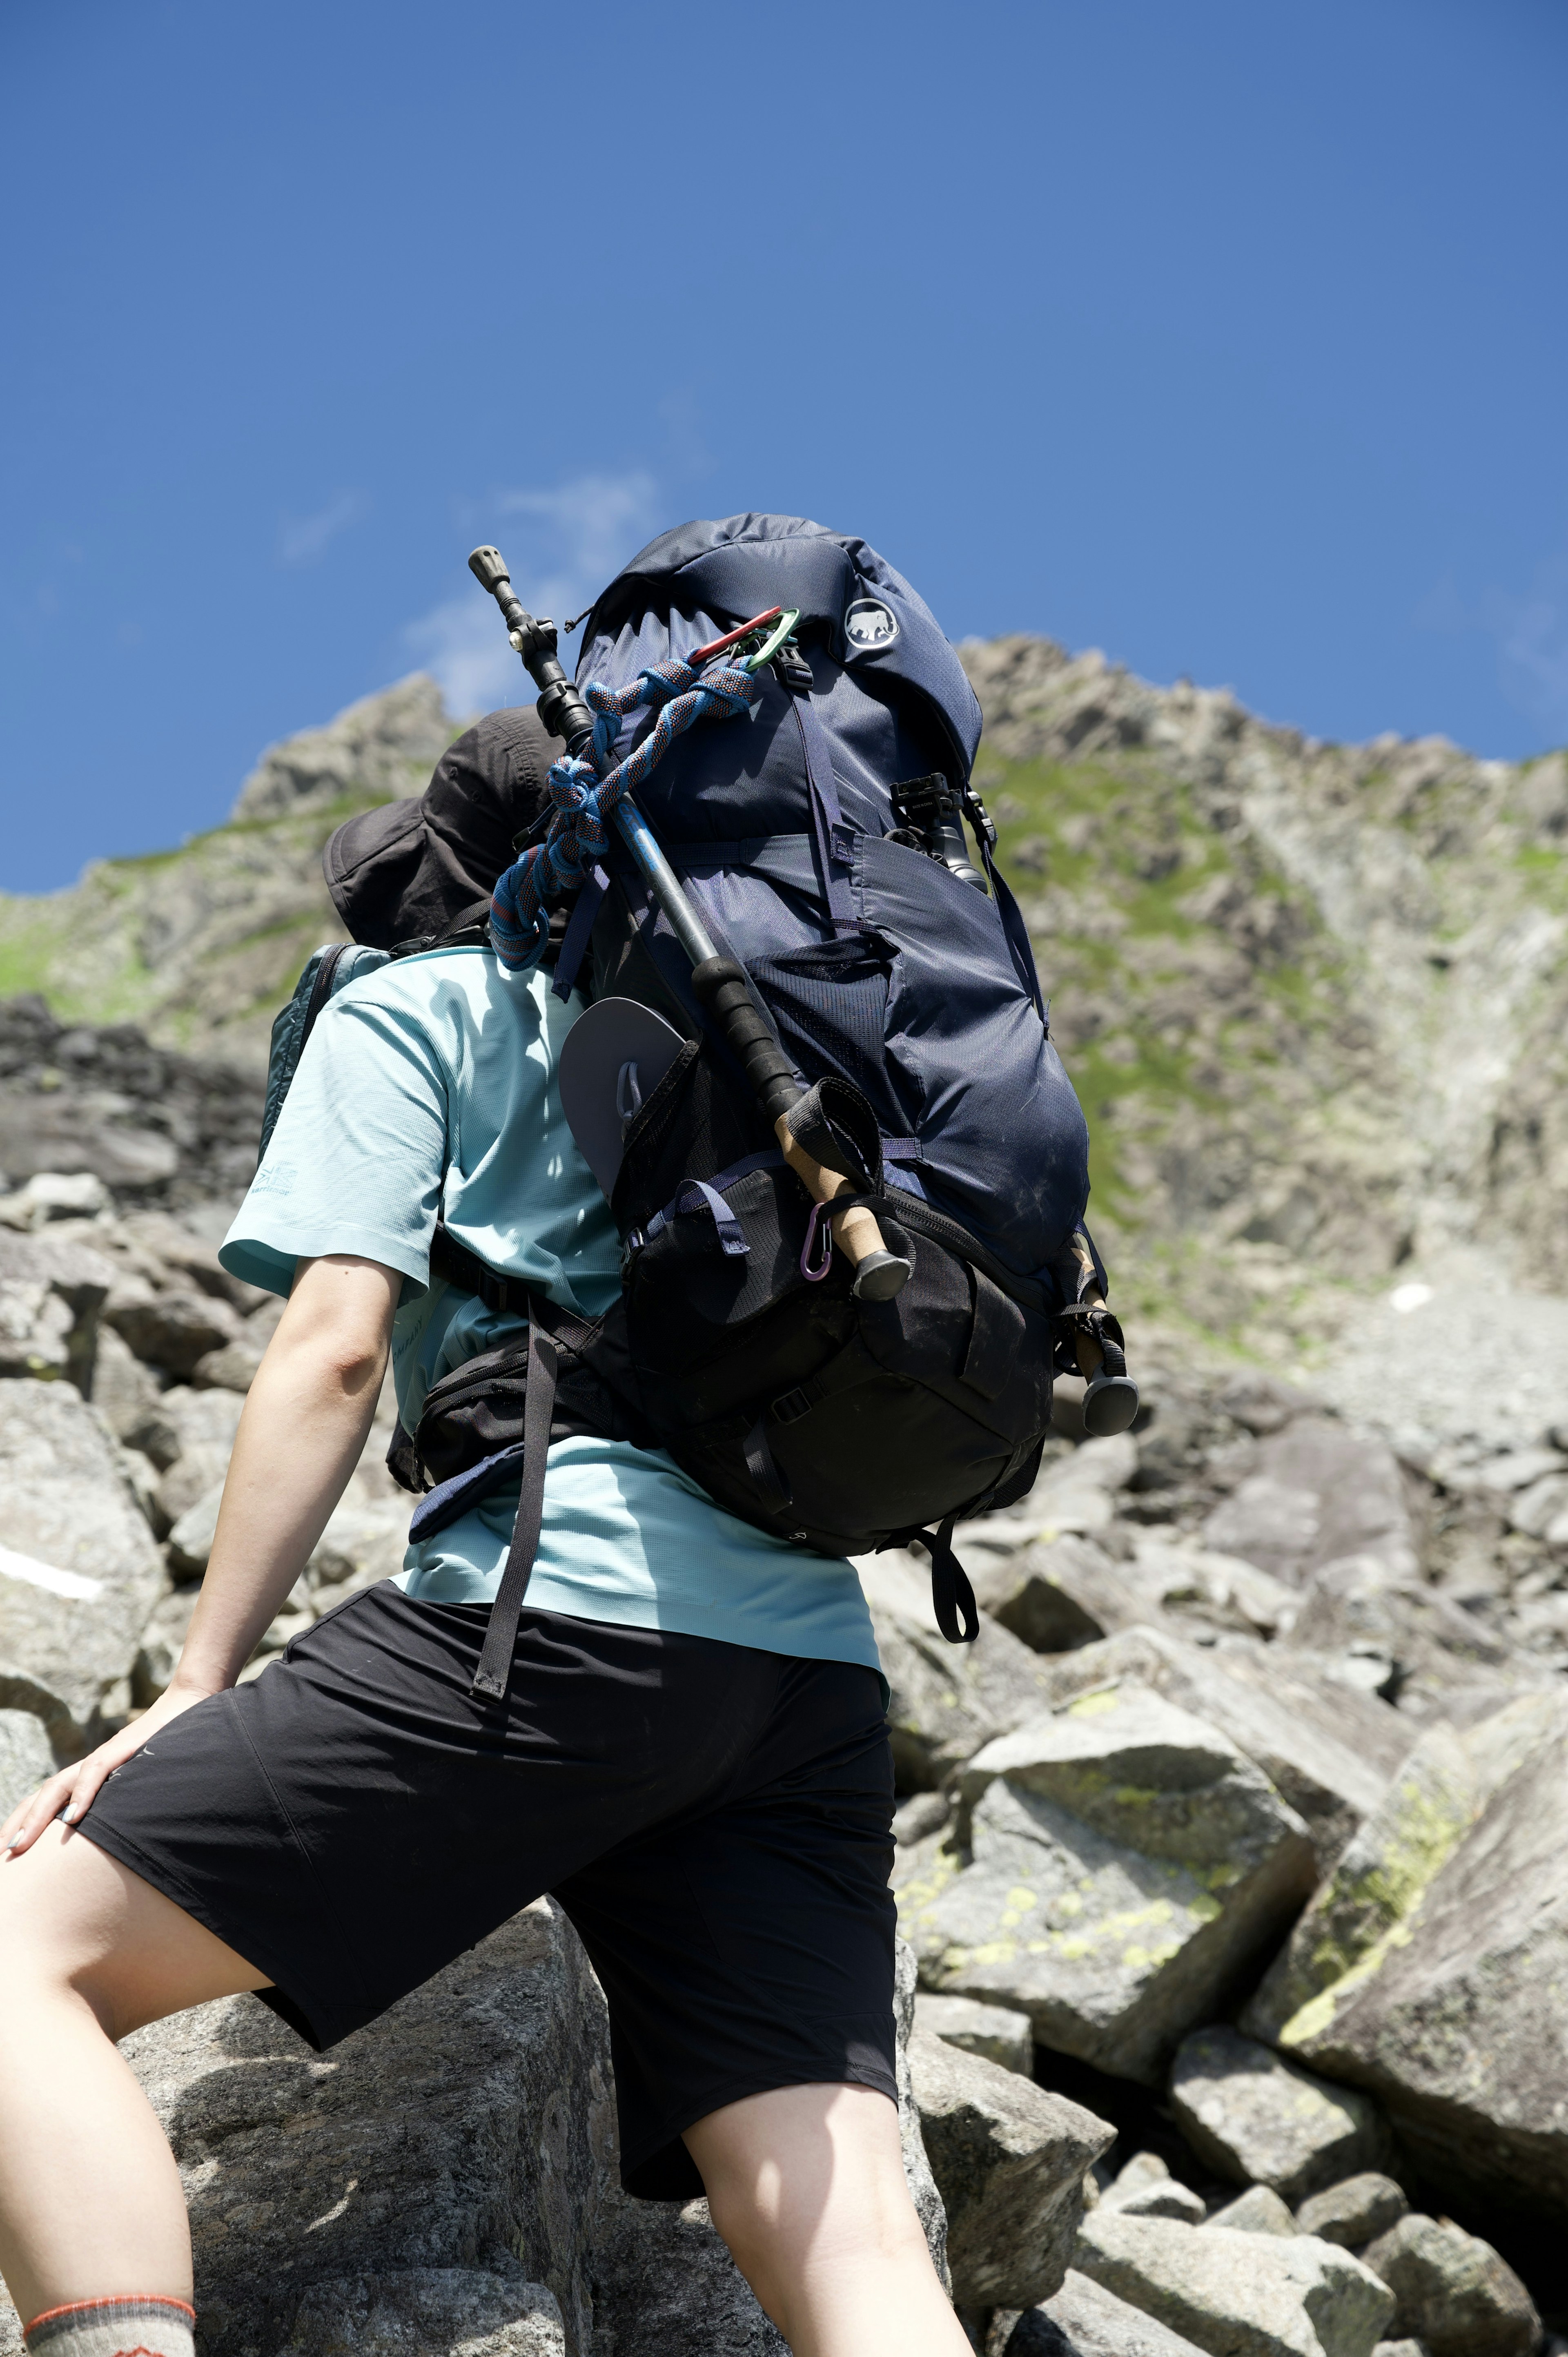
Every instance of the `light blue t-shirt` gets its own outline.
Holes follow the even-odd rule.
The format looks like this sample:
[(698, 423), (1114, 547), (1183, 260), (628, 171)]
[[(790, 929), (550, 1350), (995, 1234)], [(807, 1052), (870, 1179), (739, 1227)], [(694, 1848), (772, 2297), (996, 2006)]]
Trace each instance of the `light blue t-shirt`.
[[(523, 1334), (525, 1319), (485, 1308), (476, 1297), (429, 1276), (429, 1251), (439, 1209), (452, 1235), (495, 1269), (521, 1277), (555, 1303), (593, 1317), (619, 1291), (619, 1242), (604, 1199), (566, 1126), (554, 1079), (562, 1042), (583, 1001), (556, 999), (546, 974), (509, 974), (486, 950), (453, 948), (400, 961), (347, 986), (320, 1014), (264, 1157), (220, 1254), (230, 1272), (286, 1297), (296, 1259), (335, 1252), (363, 1256), (402, 1272), (405, 1280), (393, 1329), (392, 1370), (403, 1423), (412, 1431), (432, 1383), (475, 1355)], [(551, 1447), (530, 1606), (575, 1617), (680, 1631), (791, 1655), (879, 1665), (866, 1604), (852, 1565), (791, 1546), (725, 1512), (665, 1454), (580, 1436)], [(491, 1601), (504, 1567), (518, 1497), (513, 1485), (408, 1551), (399, 1583), (412, 1597), (442, 1601)]]

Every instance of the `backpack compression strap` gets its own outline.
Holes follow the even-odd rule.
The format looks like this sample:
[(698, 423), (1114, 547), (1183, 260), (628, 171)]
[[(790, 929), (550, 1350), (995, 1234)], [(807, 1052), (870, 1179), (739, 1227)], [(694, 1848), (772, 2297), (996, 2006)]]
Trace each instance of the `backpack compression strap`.
[(544, 1486), (559, 1363), (553, 1343), (541, 1333), (537, 1318), (530, 1316), (521, 1487), (508, 1559), (491, 1610), (481, 1656), (470, 1690), (477, 1698), (504, 1701), (510, 1679), (521, 1612), (537, 1552), (542, 1524)]

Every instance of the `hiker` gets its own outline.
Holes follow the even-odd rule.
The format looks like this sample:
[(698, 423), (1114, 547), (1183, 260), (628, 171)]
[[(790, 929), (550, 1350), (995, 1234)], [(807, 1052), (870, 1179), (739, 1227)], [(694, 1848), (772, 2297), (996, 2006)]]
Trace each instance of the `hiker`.
[(329, 2048), (547, 1889), (577, 1925), (609, 2000), (625, 2181), (634, 2194), (709, 2198), (715, 2224), (798, 2357), (956, 2355), (967, 2347), (938, 2281), (904, 2181), (894, 2082), (889, 1763), (875, 1644), (852, 1566), (802, 1553), (721, 1512), (666, 1458), (618, 1443), (574, 1437), (553, 1450), (542, 1534), (503, 1715), (476, 1707), (468, 1687), (507, 1547), (513, 1488), (413, 1550), (403, 1577), (350, 1597), (251, 1683), (235, 1680), (298, 1577), (361, 1454), (391, 1350), (407, 1427), (430, 1382), (521, 1324), (426, 1277), (437, 1202), (452, 1235), (566, 1307), (598, 1311), (618, 1286), (619, 1244), (604, 1201), (562, 1122), (553, 1070), (578, 1003), (553, 999), (546, 971), (513, 977), (477, 946), (412, 957), (347, 986), (317, 1022), (257, 1177), (222, 1250), (226, 1265), (288, 1299), (242, 1412), (209, 1567), (175, 1679), (154, 1707), (12, 1814), (0, 1884), (0, 2265), (34, 2349), (56, 2357), (190, 2357), (192, 2268), (179, 2177), (151, 2109), (112, 2041), (176, 2009), (254, 1990), (317, 2048)]
[[(955, 654), (910, 587), (864, 544), (797, 519), (751, 514), (663, 534), (617, 577), (587, 619), (578, 694), (492, 548), (471, 558), (541, 690), (539, 711), (493, 714), (444, 755), (424, 800), (363, 812), (332, 838), (323, 866), (355, 948), (318, 952), (275, 1029), (263, 1160), (220, 1255), (228, 1269), (287, 1298), (242, 1417), (207, 1574), (175, 1681), (154, 1708), (16, 1811), (0, 1834), (0, 2262), (35, 2349), (65, 2357), (191, 2357), (189, 2251), (177, 2172), (113, 2038), (185, 2005), (251, 1989), (319, 2050), (364, 2024), (545, 1890), (575, 1923), (607, 1996), (626, 2190), (650, 2200), (708, 2196), (715, 2226), (799, 2357), (957, 2357), (969, 2347), (937, 2279), (904, 2179), (896, 2102), (887, 1696), (851, 1553), (896, 1542), (926, 1547), (943, 1633), (972, 1641), (977, 1609), (950, 1543), (955, 1521), (1026, 1495), (1039, 1467), (1054, 1367), (1082, 1371), (1089, 1428), (1122, 1429), (1137, 1405), (1086, 1230), (1087, 1135), (971, 772), (981, 716)], [(303, 1570), (364, 1448), (390, 1353), (401, 1419), (389, 1465), (422, 1498), (402, 1575), (339, 1603), (253, 1681), (238, 1677)], [(661, 1076), (644, 1092), (631, 1054), (605, 1063), (617, 1114), (593, 1172), (564, 1120), (562, 1067), (604, 1018), (672, 1034)], [(967, 866), (961, 809), (986, 872)], [(874, 645), (847, 627), (875, 608)]]

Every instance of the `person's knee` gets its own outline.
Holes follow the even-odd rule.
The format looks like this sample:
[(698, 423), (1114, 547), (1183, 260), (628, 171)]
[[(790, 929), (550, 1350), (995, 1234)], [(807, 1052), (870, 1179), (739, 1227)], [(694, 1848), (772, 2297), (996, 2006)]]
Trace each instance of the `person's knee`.
[(121, 1964), (113, 1901), (114, 1870), (109, 1861), (80, 1838), (48, 1830), (27, 1854), (0, 1864), (0, 2018), (16, 2018), (29, 2005), (64, 2001), (86, 2003), (112, 2038), (119, 2035)]

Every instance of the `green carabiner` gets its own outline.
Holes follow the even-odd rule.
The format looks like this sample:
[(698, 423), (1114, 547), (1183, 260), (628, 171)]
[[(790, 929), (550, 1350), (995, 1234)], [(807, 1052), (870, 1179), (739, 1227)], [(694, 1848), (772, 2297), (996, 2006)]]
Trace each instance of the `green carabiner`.
[(785, 609), (761, 647), (756, 653), (743, 659), (742, 667), (753, 675), (771, 661), (792, 633), (800, 621), (801, 609)]

